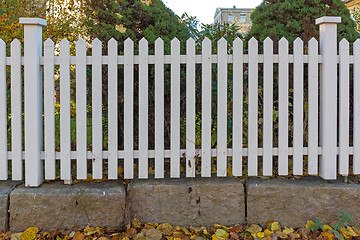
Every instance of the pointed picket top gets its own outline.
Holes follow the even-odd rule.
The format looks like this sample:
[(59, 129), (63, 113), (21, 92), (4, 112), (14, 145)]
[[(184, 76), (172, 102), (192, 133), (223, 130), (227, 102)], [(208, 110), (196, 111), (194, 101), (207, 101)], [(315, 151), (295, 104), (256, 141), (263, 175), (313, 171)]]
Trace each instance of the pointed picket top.
[(193, 44), (194, 43), (195, 45), (195, 40), (193, 38), (189, 38), (186, 42), (188, 44)]
[(236, 44), (242, 44), (243, 42), (243, 40), (241, 38), (237, 37), (233, 42), (234, 46)]
[(301, 40), (298, 36), (294, 41), (294, 49), (299, 48), (303, 48), (303, 43), (302, 38)]
[(155, 44), (163, 44), (164, 42), (160, 37), (156, 39)]
[(180, 44), (180, 40), (179, 39), (175, 37), (175, 39), (174, 37), (171, 41), (171, 43), (178, 43), (179, 42)]
[(211, 43), (211, 40), (207, 37), (206, 36), (202, 42), (202, 44), (207, 43)]
[(254, 37), (253, 37), (249, 40), (249, 44), (255, 42), (257, 43), (259, 41)]
[(339, 48), (343, 50), (349, 50), (350, 49), (349, 44), (349, 42), (344, 38), (340, 41), (339, 46)]
[(218, 44), (227, 44), (227, 40), (223, 37), (222, 36), (218, 42)]
[(139, 42), (140, 45), (144, 45), (149, 43), (148, 42), (147, 39), (143, 37)]
[(124, 42), (124, 44), (126, 44), (133, 43), (133, 40), (132, 39), (128, 37)]
[(54, 46), (54, 42), (49, 38), (44, 42), (44, 46), (47, 47), (53, 47)]
[(279, 44), (282, 45), (288, 45), (288, 40), (284, 37), (283, 37), (279, 40)]
[(69, 45), (69, 41), (65, 38), (61, 40), (60, 45), (60, 46), (64, 46)]
[(264, 44), (273, 44), (273, 40), (269, 37), (268, 37), (264, 40)]
[(14, 39), (11, 43), (11, 45), (19, 45), (20, 44), (21, 46), (21, 42), (17, 39)]
[(112, 44), (116, 43), (117, 45), (117, 40), (113, 38), (111, 38), (108, 42), (109, 45), (111, 43)]
[(317, 38), (316, 40), (313, 36), (309, 41), (308, 43), (310, 47), (310, 45), (315, 45), (316, 44), (317, 46), (318, 43)]
[(0, 37), (0, 43), (1, 45), (5, 44), (5, 43)]
[(357, 39), (353, 44), (354, 48), (356, 46), (359, 46), (360, 44), (360, 39)]
[(258, 48), (258, 40), (256, 40), (253, 36), (249, 41), (248, 43), (249, 47), (249, 49), (252, 48)]
[(108, 50), (109, 50), (108, 52), (112, 51), (116, 51), (116, 55), (117, 54), (117, 50), (118, 42), (113, 38), (111, 38), (108, 42)]
[(95, 46), (102, 46), (102, 42), (97, 38), (96, 38), (92, 41), (92, 45)]
[(80, 37), (77, 41), (76, 44), (76, 45), (81, 44), (81, 45), (86, 44), (86, 41), (84, 39)]

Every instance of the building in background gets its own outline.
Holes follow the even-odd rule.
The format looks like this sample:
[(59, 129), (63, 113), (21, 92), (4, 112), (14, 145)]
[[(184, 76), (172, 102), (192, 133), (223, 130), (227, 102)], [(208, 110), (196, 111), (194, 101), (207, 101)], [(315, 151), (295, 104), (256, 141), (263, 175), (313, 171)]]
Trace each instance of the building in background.
[(351, 13), (353, 9), (354, 11), (354, 8), (359, 8), (360, 0), (343, 0), (343, 1), (347, 7), (350, 11)]
[(253, 10), (254, 9), (248, 8), (236, 8), (236, 6), (232, 7), (234, 8), (217, 8), (215, 13), (214, 20), (214, 24), (217, 25), (222, 25), (227, 23), (231, 24), (235, 23), (236, 25), (240, 26), (240, 30), (239, 31), (243, 34), (244, 34), (248, 33), (250, 29), (252, 24), (251, 21), (250, 16)]

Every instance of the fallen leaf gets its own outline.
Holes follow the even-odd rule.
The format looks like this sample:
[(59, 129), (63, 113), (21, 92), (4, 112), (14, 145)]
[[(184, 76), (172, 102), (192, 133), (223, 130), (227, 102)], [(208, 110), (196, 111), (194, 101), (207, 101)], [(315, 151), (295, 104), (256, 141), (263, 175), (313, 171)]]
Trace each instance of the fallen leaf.
[(24, 231), (20, 237), (23, 240), (32, 240), (36, 238), (36, 234), (40, 231), (39, 230), (37, 227), (32, 227), (28, 228), (28, 229)]
[(136, 218), (135, 218), (131, 221), (132, 227), (136, 228), (141, 227), (142, 224), (140, 220)]
[(293, 228), (289, 228), (285, 227), (283, 231), (284, 233), (288, 235), (289, 234), (294, 232), (294, 229)]
[(251, 233), (255, 233), (263, 231), (262, 230), (262, 229), (259, 225), (253, 224), (251, 225), (250, 226), (250, 227), (245, 230), (249, 232)]
[(274, 232), (277, 231), (281, 230), (281, 227), (279, 222), (272, 222), (270, 225), (270, 230)]
[(307, 221), (306, 226), (305, 224), (305, 228), (311, 230), (315, 229), (316, 225), (313, 221)]
[(169, 236), (170, 235), (173, 233), (173, 227), (169, 224), (171, 223), (162, 223), (164, 224), (160, 224), (157, 228), (159, 230), (165, 235)]
[(281, 231), (276, 231), (276, 233), (280, 238), (284, 239), (288, 238), (288, 235), (285, 233)]
[(229, 234), (226, 230), (222, 229), (217, 229), (215, 233), (217, 239), (223, 240), (228, 238), (227, 237), (229, 236)]
[(328, 225), (323, 225), (322, 229), (325, 233), (326, 232), (330, 230), (333, 230), (333, 228)]
[(120, 25), (116, 25), (115, 28), (116, 30), (122, 33), (125, 33), (127, 29), (128, 28), (125, 28), (123, 24), (118, 24)]
[(81, 240), (85, 239), (85, 235), (79, 232), (76, 232), (74, 235), (73, 240)]

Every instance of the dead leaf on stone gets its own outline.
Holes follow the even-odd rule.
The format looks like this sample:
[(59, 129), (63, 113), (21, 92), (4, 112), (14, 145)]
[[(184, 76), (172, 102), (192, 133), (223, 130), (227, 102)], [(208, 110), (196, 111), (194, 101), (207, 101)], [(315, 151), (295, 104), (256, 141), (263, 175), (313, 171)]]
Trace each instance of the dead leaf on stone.
[(289, 228), (285, 227), (283, 231), (284, 233), (288, 235), (289, 234), (294, 232), (294, 229), (293, 228)]
[(81, 240), (85, 239), (85, 235), (83, 233), (77, 232), (74, 234), (73, 240)]
[(131, 224), (133, 228), (137, 228), (141, 227), (142, 224), (140, 220), (136, 218), (134, 218), (131, 222)]
[(163, 234), (162, 233), (162, 232), (154, 228), (149, 229), (148, 231), (146, 231), (145, 235), (147, 240), (159, 240), (161, 239)]
[(164, 224), (160, 224), (157, 228), (159, 230), (165, 235), (169, 236), (170, 235), (173, 233), (173, 227), (169, 224), (171, 223), (162, 223)]
[(19, 237), (23, 240), (31, 240), (35, 239), (37, 234), (39, 231), (40, 230), (36, 227), (31, 227), (29, 228), (23, 232), (21, 236)]
[(257, 233), (262, 231), (262, 229), (259, 225), (253, 224), (251, 225), (250, 226), (250, 227), (245, 230), (249, 232), (252, 233)]
[(288, 235), (285, 233), (280, 231), (276, 231), (276, 233), (280, 238), (284, 239), (288, 238)]
[(21, 233), (13, 233), (12, 235), (11, 233), (10, 239), (13, 240), (21, 240), (21, 237), (19, 237), (23, 234)]

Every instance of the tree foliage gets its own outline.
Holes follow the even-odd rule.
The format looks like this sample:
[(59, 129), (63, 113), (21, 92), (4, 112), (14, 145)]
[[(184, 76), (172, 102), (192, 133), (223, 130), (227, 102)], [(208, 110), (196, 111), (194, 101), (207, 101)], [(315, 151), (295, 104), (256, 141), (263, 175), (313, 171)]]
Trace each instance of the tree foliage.
[(170, 54), (170, 43), (173, 38), (178, 38), (183, 44), (182, 50), (184, 51), (184, 43), (191, 36), (183, 24), (179, 24), (179, 19), (171, 10), (167, 8), (161, 0), (105, 0), (101, 1), (95, 0), (85, 0), (84, 5), (84, 17), (85, 15), (84, 25), (86, 29), (86, 35), (91, 39), (98, 38), (105, 43), (111, 38), (118, 40), (121, 45), (127, 38), (131, 38), (135, 43), (135, 47), (142, 38), (146, 38), (149, 42), (150, 49), (154, 49), (154, 43), (157, 38), (161, 37), (164, 41), (166, 54)]
[(251, 19), (253, 24), (247, 39), (254, 37), (261, 41), (263, 41), (266, 37), (271, 36), (278, 39), (284, 37), (291, 41), (295, 40), (299, 36), (306, 42), (313, 37), (318, 38), (318, 31), (315, 22), (316, 19), (323, 16), (340, 16), (342, 19), (342, 23), (338, 25), (338, 38), (340, 39), (345, 38), (350, 41), (353, 41), (359, 37), (359, 35), (356, 31), (356, 26), (350, 15), (349, 11), (341, 0), (264, 0), (254, 11), (251, 16)]

